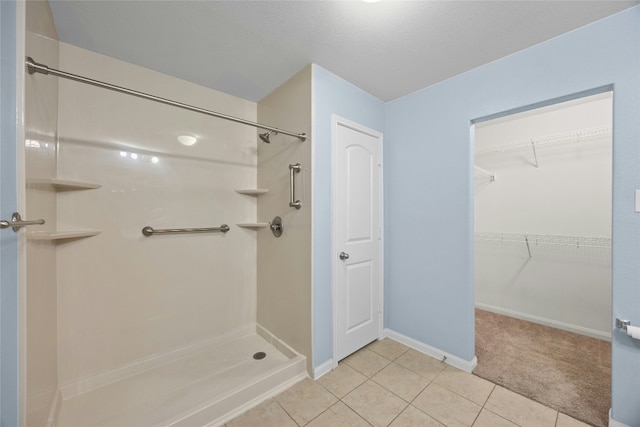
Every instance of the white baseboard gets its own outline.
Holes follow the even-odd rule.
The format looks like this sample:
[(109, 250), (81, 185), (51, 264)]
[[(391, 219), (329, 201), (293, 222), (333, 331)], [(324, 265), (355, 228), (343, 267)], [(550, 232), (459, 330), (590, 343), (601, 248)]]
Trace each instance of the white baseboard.
[(329, 360), (316, 367), (314, 367), (313, 372), (313, 379), (316, 380), (332, 370), (334, 368), (334, 364), (333, 359), (329, 359)]
[(256, 333), (256, 324), (251, 324), (219, 336), (205, 340), (165, 353), (159, 354), (136, 360), (108, 371), (89, 376), (63, 384), (59, 388), (63, 400), (85, 393), (105, 385), (145, 371), (181, 358), (212, 345), (251, 334)]
[(611, 427), (631, 427), (619, 422), (613, 419), (611, 413), (612, 412), (610, 408), (609, 413), (609, 422), (608, 426)]
[(608, 341), (611, 341), (611, 334), (609, 333), (584, 327), (559, 321), (503, 308), (482, 303), (476, 303), (475, 306), (480, 309), (507, 316), (516, 318), (534, 323), (552, 327), (574, 333)]
[(454, 355), (421, 342), (396, 332), (389, 329), (384, 329), (384, 334), (385, 336), (423, 353), (440, 360), (444, 360), (445, 363), (467, 372), (472, 372), (477, 364), (477, 358), (474, 356), (472, 360), (466, 360)]

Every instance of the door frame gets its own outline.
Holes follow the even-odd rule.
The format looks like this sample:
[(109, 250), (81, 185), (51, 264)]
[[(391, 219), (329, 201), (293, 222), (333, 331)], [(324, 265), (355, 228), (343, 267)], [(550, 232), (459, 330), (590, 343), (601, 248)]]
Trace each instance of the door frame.
[[(470, 157), (469, 155), (470, 187), (469, 196), (471, 217), (470, 228), (471, 267), (472, 313), (473, 324), (475, 325), (475, 311), (476, 307), (475, 298), (475, 262), (476, 258), (475, 243), (475, 215), (476, 209), (474, 180), (475, 153), (476, 149), (475, 138), (475, 128), (476, 124), (505, 117), (522, 112), (534, 110), (600, 94), (611, 92), (611, 123), (612, 127), (611, 142), (612, 157), (609, 172), (611, 176), (611, 198), (609, 207), (611, 214), (610, 224), (611, 234), (610, 274), (611, 286), (611, 300), (610, 304), (611, 312), (611, 352), (614, 352), (614, 337), (616, 329), (613, 319), (616, 315), (613, 295), (617, 284), (613, 277), (614, 271), (613, 265), (614, 261), (614, 234), (613, 230), (615, 219), (614, 205), (613, 201), (615, 182), (614, 170), (615, 164), (615, 149), (616, 145), (615, 136), (615, 98), (616, 94), (613, 83), (573, 93), (562, 97), (546, 99), (533, 104), (471, 119), (469, 123), (470, 134), (469, 141)], [(610, 392), (609, 426), (619, 425), (612, 417), (613, 395), (613, 390)], [(473, 334), (473, 344), (475, 350), (476, 334), (474, 325)], [(611, 366), (610, 380), (613, 380), (613, 366)]]
[(379, 304), (378, 339), (384, 338), (384, 215), (384, 185), (383, 172), (384, 168), (383, 161), (383, 134), (377, 131), (332, 113), (331, 120), (331, 150), (332, 154), (331, 171), (331, 234), (331, 265), (332, 271), (331, 275), (332, 305), (332, 317), (333, 321), (332, 334), (333, 339), (332, 360), (332, 370), (338, 366), (337, 339), (337, 282), (336, 278), (338, 265), (337, 258), (338, 249), (336, 240), (336, 202), (335, 198), (336, 192), (336, 172), (335, 168), (337, 156), (336, 144), (337, 130), (338, 126), (343, 126), (378, 139), (379, 143), (379, 216), (380, 220), (379, 241)]
[[(13, 235), (12, 231), (6, 230), (11, 241), (6, 249), (16, 253), (5, 253), (2, 260), (3, 268), (10, 268), (2, 274), (2, 295), (8, 299), (2, 302), (3, 308), (10, 310), (2, 313), (1, 356), (3, 365), (0, 369), (2, 380), (2, 391), (0, 395), (0, 411), (3, 415), (1, 420), (9, 425), (25, 426), (26, 378), (26, 342), (25, 338), (26, 324), (25, 310), (26, 306), (26, 252), (24, 232)], [(2, 2), (2, 14), (1, 31), (5, 36), (0, 48), (7, 63), (3, 64), (3, 68), (14, 85), (5, 81), (13, 98), (7, 105), (12, 111), (2, 111), (0, 122), (2, 136), (7, 139), (3, 155), (9, 157), (1, 160), (6, 167), (14, 156), (15, 166), (12, 170), (3, 170), (3, 179), (9, 182), (3, 183), (0, 200), (4, 216), (13, 211), (24, 212), (26, 204), (25, 183), (24, 121), (23, 123), (25, 66), (23, 62), (25, 55), (26, 21), (26, 2)], [(11, 148), (6, 147), (14, 140)]]

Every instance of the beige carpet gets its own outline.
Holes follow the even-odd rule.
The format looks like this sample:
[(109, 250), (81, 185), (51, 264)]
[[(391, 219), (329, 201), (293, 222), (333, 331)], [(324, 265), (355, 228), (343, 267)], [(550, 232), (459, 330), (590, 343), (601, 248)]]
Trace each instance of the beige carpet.
[(608, 425), (608, 413), (610, 406), (610, 361), (611, 347), (609, 342), (588, 337), (481, 310), (476, 310), (476, 355), (479, 363), (473, 373), (479, 376), (591, 425), (604, 427)]

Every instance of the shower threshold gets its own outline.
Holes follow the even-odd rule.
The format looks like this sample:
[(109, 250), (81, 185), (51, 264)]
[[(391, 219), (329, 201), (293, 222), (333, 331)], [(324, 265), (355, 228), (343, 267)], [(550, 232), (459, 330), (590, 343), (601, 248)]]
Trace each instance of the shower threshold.
[[(58, 427), (118, 427), (218, 426), (265, 399), (274, 395), (307, 376), (304, 357), (295, 353), (258, 325), (258, 332), (246, 333), (206, 347), (180, 358), (94, 389), (62, 400), (59, 411), (52, 424)], [(254, 359), (254, 354), (262, 352), (267, 355), (261, 359)]]

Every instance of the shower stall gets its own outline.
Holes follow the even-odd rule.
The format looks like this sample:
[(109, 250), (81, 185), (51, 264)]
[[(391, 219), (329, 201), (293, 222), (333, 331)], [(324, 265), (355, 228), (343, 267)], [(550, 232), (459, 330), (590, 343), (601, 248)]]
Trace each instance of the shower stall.
[[(25, 219), (45, 219), (45, 224), (26, 228), (23, 352), (25, 359), (24, 387), (26, 426), (85, 426), (216, 425), (306, 376), (311, 363), (311, 140), (311, 68), (302, 71), (258, 104), (59, 42), (46, 2), (26, 2), (25, 56), (33, 57), (24, 69)], [(291, 198), (300, 199), (300, 210), (288, 205)], [(289, 165), (300, 163), (300, 172), (292, 175)], [(269, 225), (278, 216), (282, 225)]]

